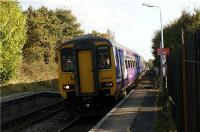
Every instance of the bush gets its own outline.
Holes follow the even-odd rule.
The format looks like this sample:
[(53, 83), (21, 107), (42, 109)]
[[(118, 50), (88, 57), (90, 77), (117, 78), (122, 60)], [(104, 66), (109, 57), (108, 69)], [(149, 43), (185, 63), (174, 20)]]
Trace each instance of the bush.
[(23, 82), (31, 82), (42, 81), (51, 80), (57, 78), (57, 65), (58, 64), (54, 63), (45, 64), (45, 62), (41, 60), (41, 61), (34, 62), (30, 63), (23, 63), (20, 71), (18, 74), (19, 75), (17, 79), (17, 80), (21, 80)]
[(9, 1), (0, 1), (0, 84), (4, 83), (8, 80), (12, 78), (16, 75), (16, 72), (20, 65), (22, 60), (22, 48), (25, 42), (26, 38), (26, 24), (25, 17), (19, 6), (17, 2), (8, 0)]

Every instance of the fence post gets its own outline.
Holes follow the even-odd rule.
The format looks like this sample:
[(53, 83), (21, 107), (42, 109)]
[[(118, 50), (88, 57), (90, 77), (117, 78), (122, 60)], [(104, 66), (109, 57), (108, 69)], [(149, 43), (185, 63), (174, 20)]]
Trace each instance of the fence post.
[(186, 82), (186, 75), (185, 64), (185, 60), (184, 62), (185, 58), (185, 48), (184, 35), (184, 31), (182, 28), (181, 32), (182, 44), (181, 48), (182, 46), (182, 52), (181, 50), (182, 54), (182, 78), (183, 94), (183, 109), (184, 107), (183, 111), (184, 115), (183, 114), (184, 118), (182, 119), (184, 119), (183, 123), (184, 127), (184, 132), (188, 132), (188, 128), (187, 124), (188, 126), (187, 119), (187, 97)]

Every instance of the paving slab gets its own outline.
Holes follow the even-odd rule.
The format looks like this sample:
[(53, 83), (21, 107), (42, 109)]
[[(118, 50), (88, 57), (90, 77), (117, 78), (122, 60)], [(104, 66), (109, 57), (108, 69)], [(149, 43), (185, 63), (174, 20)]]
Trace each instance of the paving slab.
[(137, 115), (134, 120), (130, 128), (130, 131), (133, 132), (153, 132), (157, 130), (155, 130), (155, 126), (157, 119), (157, 115), (158, 113), (161, 109), (161, 107), (158, 107), (156, 106), (157, 102), (158, 96), (157, 96), (160, 91), (161, 90), (155, 89), (148, 89), (147, 93), (144, 98), (141, 105), (140, 110), (137, 114)]
[(139, 88), (134, 90), (133, 90), (115, 107), (103, 118), (89, 131), (92, 132), (132, 132), (130, 131), (139, 132), (154, 131), (154, 126), (156, 118), (156, 113), (160, 109), (156, 107), (156, 103), (158, 90), (156, 89)]

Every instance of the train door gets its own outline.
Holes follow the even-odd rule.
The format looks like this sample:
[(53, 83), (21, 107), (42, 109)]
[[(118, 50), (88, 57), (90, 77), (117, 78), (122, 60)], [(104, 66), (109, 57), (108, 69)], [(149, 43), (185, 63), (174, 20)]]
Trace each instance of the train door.
[(92, 52), (91, 50), (79, 50), (77, 51), (78, 63), (79, 75), (80, 91), (78, 91), (82, 94), (94, 93), (94, 78), (93, 73)]
[(119, 49), (118, 48), (119, 55), (120, 65), (122, 77), (122, 81), (121, 88), (123, 88), (124, 82), (124, 80), (126, 76), (124, 62), (125, 62), (124, 57), (124, 51)]
[(117, 85), (118, 90), (119, 89), (121, 89), (123, 85), (122, 82), (123, 84), (123, 73), (122, 72), (123, 68), (121, 67), (123, 67), (122, 58), (120, 57), (123, 57), (119, 55), (122, 55), (120, 53), (120, 49), (117, 49), (116, 47), (116, 64), (117, 62), (116, 71)]

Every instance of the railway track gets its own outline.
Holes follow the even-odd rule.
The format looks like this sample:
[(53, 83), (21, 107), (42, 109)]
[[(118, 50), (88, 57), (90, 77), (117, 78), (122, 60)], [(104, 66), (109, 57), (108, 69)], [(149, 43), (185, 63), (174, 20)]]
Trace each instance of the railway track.
[(71, 114), (74, 116), (71, 116), (70, 112), (66, 112), (65, 109), (65, 105), (63, 100), (61, 100), (57, 101), (57, 102), (37, 110), (31, 112), (22, 116), (20, 116), (14, 119), (5, 121), (6, 122), (1, 122), (1, 128), (2, 132), (14, 132), (18, 131), (23, 132), (47, 132), (51, 131), (54, 132), (77, 131), (77, 129), (82, 132), (83, 131), (87, 132), (88, 131), (114, 106), (109, 106), (105, 107), (102, 109), (98, 107), (99, 108), (93, 108), (86, 111), (83, 111), (75, 112), (79, 114)]
[(99, 120), (103, 117), (96, 116), (98, 117), (94, 117), (94, 116), (92, 117), (77, 117), (72, 120), (63, 127), (62, 128), (57, 131), (59, 132), (88, 132)]
[(79, 120), (80, 120), (80, 117), (77, 117), (72, 120), (67, 124), (59, 130), (57, 131), (60, 132), (64, 132), (72, 125)]
[(1, 122), (1, 128), (2, 132), (17, 132), (15, 131), (27, 132), (31, 131), (32, 132), (43, 132), (47, 131), (64, 132), (72, 132), (77, 131), (86, 132), (90, 130), (108, 111), (113, 108), (115, 104), (109, 105), (105, 107), (100, 107), (86, 110), (86, 113), (80, 113), (80, 112), (72, 117), (69, 113), (65, 111), (65, 107), (66, 107), (63, 100), (60, 100), (52, 104), (38, 110), (33, 111), (29, 113), (9, 121), (5, 122)]
[(31, 125), (36, 123), (41, 122), (41, 121), (51, 117), (59, 113), (65, 109), (64, 100), (57, 102), (53, 104), (47, 106), (38, 110), (32, 112), (22, 116), (9, 121), (1, 124), (1, 126), (2, 132), (14, 132), (22, 130), (22, 129), (27, 127)]

